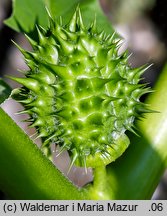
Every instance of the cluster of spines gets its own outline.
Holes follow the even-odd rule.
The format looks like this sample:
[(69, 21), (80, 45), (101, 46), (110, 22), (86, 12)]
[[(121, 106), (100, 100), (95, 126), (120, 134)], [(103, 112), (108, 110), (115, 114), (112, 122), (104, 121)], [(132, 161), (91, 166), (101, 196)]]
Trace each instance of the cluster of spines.
[(146, 106), (139, 100), (142, 95), (151, 91), (144, 85), (139, 83), (141, 76), (147, 68), (143, 67), (135, 69), (130, 68), (127, 62), (129, 57), (126, 52), (118, 56), (119, 42), (115, 41), (114, 34), (110, 35), (106, 35), (103, 31), (99, 33), (96, 28), (96, 21), (95, 19), (88, 29), (84, 26), (79, 8), (78, 7), (68, 25), (56, 23), (49, 14), (50, 22), (50, 28), (47, 30), (37, 26), (38, 38), (39, 42), (36, 42), (27, 36), (27, 37), (33, 48), (33, 52), (26, 51), (17, 45), (24, 56), (27, 64), (30, 70), (25, 73), (26, 78), (11, 78), (24, 86), (12, 95), (25, 106), (25, 110), (20, 113), (28, 113), (30, 116), (31, 127), (36, 127), (40, 137), (43, 139), (43, 145), (49, 147), (50, 143), (55, 143), (60, 145), (62, 150), (67, 149), (72, 157), (72, 164), (77, 162), (80, 166), (90, 166), (94, 167), (103, 164), (108, 164), (122, 154), (125, 149), (122, 146), (122, 139), (126, 139), (124, 134), (127, 129), (135, 133), (133, 129), (135, 117), (140, 117), (142, 113), (149, 111)]

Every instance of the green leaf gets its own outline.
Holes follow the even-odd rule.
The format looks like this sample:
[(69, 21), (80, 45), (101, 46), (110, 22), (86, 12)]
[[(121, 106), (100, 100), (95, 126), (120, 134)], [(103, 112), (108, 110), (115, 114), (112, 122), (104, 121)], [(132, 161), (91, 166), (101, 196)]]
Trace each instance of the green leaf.
[(48, 22), (46, 10), (44, 6), (43, 0), (13, 0), (13, 12), (11, 17), (5, 21), (5, 24), (15, 30), (19, 32), (21, 32), (29, 34), (33, 32), (35, 28), (35, 24), (37, 23), (41, 25), (46, 27)]
[(54, 0), (45, 0), (45, 2), (47, 6), (51, 12), (52, 16), (56, 18), (59, 18), (59, 16), (62, 16), (64, 21), (67, 22), (68, 22), (75, 10), (78, 4), (80, 6), (84, 22), (84, 23), (88, 25), (89, 23), (93, 21), (94, 17), (96, 16), (97, 21), (97, 25), (99, 29), (99, 30), (103, 30), (107, 33), (111, 33), (115, 31), (113, 29), (111, 25), (111, 24), (107, 19), (103, 12), (99, 3), (99, 1), (95, 0)]
[(4, 102), (9, 96), (12, 90), (8, 84), (6, 83), (0, 78), (0, 104)]
[(52, 15), (56, 19), (60, 17), (58, 16), (63, 16), (63, 21), (66, 22), (70, 19), (77, 5), (80, 4), (80, 5), (84, 20), (87, 24), (93, 21), (94, 17), (95, 13), (96, 14), (97, 20), (97, 25), (99, 29), (100, 30), (104, 30), (108, 33), (110, 33), (114, 32), (113, 28), (112, 28), (110, 23), (104, 15), (98, 1), (96, 0), (34, 0), (17, 0), (13, 1), (13, 12), (11, 17), (5, 21), (5, 24), (17, 31), (20, 32), (26, 33), (30, 35), (33, 35), (35, 31), (35, 25), (37, 24), (47, 28), (48, 23), (48, 20), (46, 11), (45, 7), (47, 6)]
[(0, 107), (0, 174), (0, 189), (11, 199), (86, 199), (87, 197), (85, 193), (71, 183), (50, 161), (43, 155), (41, 151), (29, 138), (13, 121)]

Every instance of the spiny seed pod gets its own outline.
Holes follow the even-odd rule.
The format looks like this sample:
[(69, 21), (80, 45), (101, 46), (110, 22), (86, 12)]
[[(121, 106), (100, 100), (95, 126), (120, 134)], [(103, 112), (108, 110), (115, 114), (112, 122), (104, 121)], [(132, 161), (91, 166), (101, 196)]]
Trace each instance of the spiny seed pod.
[(25, 78), (11, 78), (24, 86), (13, 93), (13, 97), (21, 103), (26, 109), (20, 113), (26, 113), (30, 115), (31, 127), (35, 127), (43, 141), (43, 146), (50, 148), (50, 144), (53, 143), (60, 146), (62, 151), (67, 149), (72, 159), (72, 164), (89, 167), (95, 167), (108, 164), (118, 158), (125, 150), (129, 144), (129, 140), (125, 132), (127, 130), (134, 132), (133, 128), (135, 118), (141, 116), (142, 113), (149, 111), (146, 106), (139, 100), (142, 95), (149, 92), (149, 88), (146, 88), (144, 84), (139, 84), (141, 74), (146, 70), (146, 67), (132, 69), (127, 63), (128, 59), (127, 51), (119, 56), (118, 52), (119, 46), (113, 35), (107, 35), (103, 32), (97, 32), (95, 20), (88, 28), (84, 26), (79, 8), (77, 8), (72, 18), (68, 24), (64, 25), (54, 21), (50, 15), (50, 25), (47, 30), (37, 27), (39, 41), (37, 42), (27, 37), (33, 48), (33, 52), (25, 51), (17, 45), (24, 56), (27, 64), (30, 70), (25, 73)]

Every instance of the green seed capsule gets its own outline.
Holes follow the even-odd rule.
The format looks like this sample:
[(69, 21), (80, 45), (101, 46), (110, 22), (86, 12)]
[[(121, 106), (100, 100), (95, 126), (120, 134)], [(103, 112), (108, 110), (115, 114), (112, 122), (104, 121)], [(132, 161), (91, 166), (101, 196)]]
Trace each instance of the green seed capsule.
[(139, 100), (141, 95), (146, 93), (150, 90), (139, 84), (141, 74), (146, 70), (143, 68), (131, 69), (127, 62), (127, 53), (118, 56), (118, 45), (112, 34), (107, 36), (104, 32), (97, 32), (95, 21), (90, 27), (86, 28), (83, 23), (80, 11), (81, 10), (77, 9), (68, 25), (59, 24), (50, 18), (50, 26), (48, 30), (43, 30), (37, 27), (38, 36), (39, 38), (38, 43), (27, 37), (31, 44), (34, 51), (30, 52), (26, 51), (19, 47), (25, 58), (30, 70), (26, 72), (25, 78), (11, 78), (23, 85), (13, 96), (17, 100), (23, 104), (27, 113), (31, 116), (32, 126), (36, 128), (43, 141), (43, 146), (49, 148), (51, 143), (59, 144), (62, 150), (67, 149), (72, 159), (72, 164), (89, 167), (95, 167), (108, 164), (117, 159), (125, 151), (129, 144), (129, 140), (125, 133), (126, 130), (133, 131), (134, 119), (142, 113), (148, 111), (143, 104)]

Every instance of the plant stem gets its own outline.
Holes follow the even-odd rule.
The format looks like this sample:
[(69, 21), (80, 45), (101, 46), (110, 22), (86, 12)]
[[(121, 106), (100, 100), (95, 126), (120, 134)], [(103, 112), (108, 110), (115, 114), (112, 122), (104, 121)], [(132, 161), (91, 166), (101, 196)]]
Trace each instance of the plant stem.
[(0, 189), (11, 199), (88, 199), (87, 195), (83, 191), (76, 187), (44, 156), (41, 151), (29, 138), (13, 121), (0, 107)]
[(94, 179), (93, 184), (90, 188), (89, 195), (90, 193), (91, 199), (99, 200), (98, 199), (104, 200), (109, 199), (110, 199), (109, 190), (109, 186), (107, 189), (106, 185), (108, 185), (107, 179), (106, 166), (99, 166), (101, 167), (96, 167), (94, 170)]

